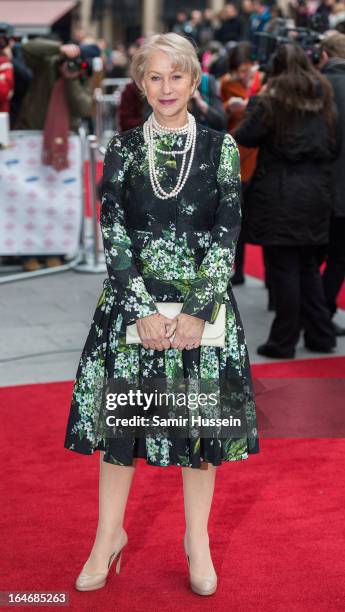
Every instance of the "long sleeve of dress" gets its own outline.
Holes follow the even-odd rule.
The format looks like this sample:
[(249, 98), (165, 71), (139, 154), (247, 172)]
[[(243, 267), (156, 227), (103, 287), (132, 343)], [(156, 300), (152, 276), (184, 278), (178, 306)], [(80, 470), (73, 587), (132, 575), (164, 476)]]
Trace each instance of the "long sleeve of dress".
[(219, 164), (217, 172), (217, 181), (219, 196), (219, 202), (216, 213), (215, 222), (211, 232), (212, 236), (211, 244), (197, 272), (196, 278), (191, 282), (191, 286), (185, 297), (183, 307), (181, 312), (201, 318), (210, 323), (215, 322), (220, 306), (223, 302), (232, 271), (235, 255), (236, 245), (241, 225), (241, 182), (239, 153), (236, 143), (230, 134), (224, 134)]
[(123, 203), (125, 192), (125, 174), (126, 170), (123, 158), (121, 154), (121, 139), (117, 133), (109, 143), (105, 154), (102, 185), (102, 194), (100, 219), (106, 263), (110, 282), (122, 310), (126, 325), (133, 323), (138, 319), (159, 312), (151, 296), (146, 289), (144, 281), (135, 264), (131, 239), (126, 230)]

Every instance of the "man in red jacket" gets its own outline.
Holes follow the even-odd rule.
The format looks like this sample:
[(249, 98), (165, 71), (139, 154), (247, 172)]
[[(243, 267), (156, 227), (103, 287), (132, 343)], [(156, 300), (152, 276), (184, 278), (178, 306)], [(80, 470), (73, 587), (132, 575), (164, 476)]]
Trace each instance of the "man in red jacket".
[(13, 95), (14, 85), (14, 79), (11, 48), (10, 48), (7, 24), (0, 24), (0, 112), (10, 112), (10, 100)]

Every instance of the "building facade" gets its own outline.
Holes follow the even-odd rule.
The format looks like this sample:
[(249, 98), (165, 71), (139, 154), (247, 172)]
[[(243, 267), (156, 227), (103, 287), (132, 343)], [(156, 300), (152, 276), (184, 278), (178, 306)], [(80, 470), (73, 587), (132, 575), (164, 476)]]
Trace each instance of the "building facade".
[(167, 31), (174, 21), (174, 17), (178, 11), (190, 11), (196, 9), (202, 10), (209, 7), (218, 12), (225, 4), (224, 0), (104, 0), (81, 0), (79, 12), (80, 18), (80, 27), (100, 37), (105, 38), (110, 44), (119, 41), (126, 43), (132, 42), (142, 35), (149, 35), (150, 33)]

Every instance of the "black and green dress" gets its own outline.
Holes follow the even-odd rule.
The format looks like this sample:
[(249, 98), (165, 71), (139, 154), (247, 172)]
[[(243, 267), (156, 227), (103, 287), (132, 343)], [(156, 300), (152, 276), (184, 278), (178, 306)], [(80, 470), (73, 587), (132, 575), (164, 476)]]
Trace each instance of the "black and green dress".
[[(232, 137), (197, 124), (196, 147), (190, 174), (182, 190), (177, 196), (164, 200), (155, 197), (150, 181), (147, 151), (142, 126), (114, 135), (108, 145), (104, 161), (103, 190), (100, 218), (108, 276), (104, 281), (91, 326), (77, 369), (64, 447), (80, 453), (91, 454), (98, 450), (105, 450), (104, 461), (119, 465), (132, 465), (134, 458), (143, 457), (149, 465), (162, 466), (176, 465), (198, 468), (205, 462), (218, 466), (224, 461), (247, 459), (249, 453), (259, 452), (255, 405), (248, 353), (242, 323), (230, 282), (241, 220), (240, 173), (238, 149)], [(177, 438), (150, 435), (123, 439), (104, 436), (95, 425), (99, 416), (95, 407), (96, 380), (101, 378), (143, 380), (150, 378), (232, 380), (239, 390), (246, 421), (246, 431), (241, 437), (217, 438)], [(224, 348), (205, 346), (189, 350), (170, 349), (162, 350), (146, 349), (140, 344), (126, 344), (126, 326), (158, 310), (154, 302), (183, 302), (182, 312), (201, 318), (210, 323), (215, 322), (220, 304), (226, 303), (226, 339)], [(160, 185), (168, 192), (175, 186), (183, 156), (173, 153), (169, 156), (155, 152)], [(186, 135), (171, 134), (154, 136), (162, 149), (184, 149)]]

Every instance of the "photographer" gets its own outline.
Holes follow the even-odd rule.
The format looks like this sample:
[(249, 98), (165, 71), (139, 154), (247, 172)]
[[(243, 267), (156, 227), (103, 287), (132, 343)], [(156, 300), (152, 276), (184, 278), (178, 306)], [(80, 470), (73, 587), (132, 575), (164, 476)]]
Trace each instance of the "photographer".
[(259, 147), (258, 162), (244, 207), (243, 224), (248, 241), (265, 246), (269, 265), (269, 276), (276, 308), (276, 313), (267, 342), (258, 347), (258, 354), (278, 358), (292, 358), (302, 329), (307, 350), (330, 353), (336, 344), (335, 335), (326, 303), (317, 258), (318, 247), (328, 243), (329, 226), (333, 194), (332, 162), (339, 153), (336, 112), (330, 82), (313, 67), (300, 45), (289, 43), (280, 45), (271, 58), (270, 75), (266, 88), (258, 97), (252, 111), (248, 110), (244, 120), (234, 134), (239, 144), (249, 147)]
[[(327, 304), (332, 317), (337, 312), (337, 297), (345, 277), (345, 176), (344, 172), (345, 162), (345, 48), (345, 34), (335, 34), (321, 41), (321, 51), (322, 57), (319, 66), (322, 72), (330, 81), (334, 90), (340, 121), (340, 130), (342, 134), (343, 144), (340, 155), (335, 163), (334, 184), (335, 195), (330, 227), (329, 244), (327, 250), (327, 263), (322, 277)], [(337, 335), (345, 335), (345, 329), (333, 323)]]
[(94, 57), (99, 54), (98, 48), (94, 45), (79, 46), (74, 44), (62, 44), (58, 42), (40, 38), (26, 42), (22, 47), (24, 59), (33, 72), (33, 79), (30, 87), (23, 101), (22, 108), (16, 123), (16, 129), (32, 129), (43, 130), (51, 94), (55, 81), (62, 76), (65, 81), (65, 90), (69, 113), (70, 129), (77, 132), (81, 118), (93, 116), (93, 97), (88, 85), (87, 74), (82, 60), (86, 60), (90, 55)]
[[(68, 135), (70, 130), (77, 132), (82, 118), (87, 118), (92, 116), (94, 108), (93, 96), (88, 84), (89, 70), (89, 64), (88, 60), (101, 54), (97, 45), (88, 45), (62, 44), (58, 42), (39, 38), (26, 42), (22, 47), (24, 59), (33, 72), (33, 78), (31, 84), (23, 101), (19, 115), (15, 124), (15, 129), (44, 130), (42, 162), (52, 166), (58, 171), (68, 166)], [(42, 265), (38, 257), (22, 257), (24, 271), (34, 271), (40, 269)], [(45, 262), (48, 267), (54, 267), (63, 264), (60, 254), (45, 258)]]

